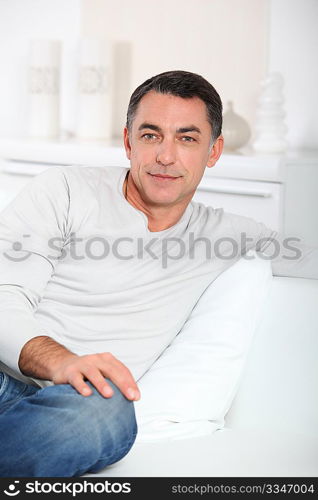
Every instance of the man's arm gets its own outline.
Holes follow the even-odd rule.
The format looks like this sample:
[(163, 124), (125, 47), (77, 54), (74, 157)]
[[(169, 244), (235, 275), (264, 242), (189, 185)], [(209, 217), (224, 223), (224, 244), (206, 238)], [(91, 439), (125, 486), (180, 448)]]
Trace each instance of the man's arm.
[(105, 377), (110, 378), (114, 383), (128, 399), (137, 400), (141, 397), (136, 383), (127, 367), (109, 353), (104, 353), (80, 356), (73, 353), (49, 337), (45, 336), (39, 336), (28, 341), (22, 348), (18, 362), (21, 373), (27, 376), (42, 379), (51, 380), (56, 384), (71, 384), (78, 392), (84, 396), (88, 396), (92, 393), (91, 389), (85, 380), (89, 380), (104, 397), (111, 397), (114, 393), (109, 384), (105, 381)]
[[(67, 217), (69, 206), (68, 186), (62, 170), (58, 168), (52, 168), (33, 178), (7, 207), (0, 213), (0, 343), (1, 361), (15, 371), (19, 372), (18, 360), (21, 349), (25, 343), (35, 336), (48, 335), (34, 317), (34, 312), (42, 298), (45, 290), (58, 262), (67, 232)], [(50, 259), (48, 255), (48, 243), (51, 238), (55, 238), (57, 243), (50, 251)]]
[[(139, 393), (135, 381), (127, 368), (110, 354), (106, 353), (81, 356), (72, 353), (49, 337), (34, 316), (34, 312), (42, 298), (47, 285), (58, 263), (68, 231), (68, 215), (70, 198), (69, 189), (65, 175), (60, 168), (52, 168), (37, 176), (27, 185), (0, 215), (0, 343), (1, 361), (14, 371), (33, 378), (48, 380), (58, 383), (69, 383), (82, 393), (84, 389), (90, 390), (84, 379), (90, 380), (101, 393), (111, 395), (110, 387), (103, 377), (109, 377), (129, 399), (138, 399)], [(55, 242), (54, 249), (50, 249), (50, 259), (47, 255), (48, 243), (52, 237)], [(130, 394), (128, 388), (134, 389), (134, 398)]]
[(293, 235), (283, 235), (271, 229), (262, 223), (258, 222), (251, 218), (243, 217), (232, 214), (225, 214), (230, 217), (231, 222), (236, 239), (239, 243), (240, 250), (243, 256), (249, 249), (256, 249), (260, 257), (271, 262), (272, 270), (274, 276), (298, 277), (301, 278), (318, 279), (318, 247), (309, 246)]

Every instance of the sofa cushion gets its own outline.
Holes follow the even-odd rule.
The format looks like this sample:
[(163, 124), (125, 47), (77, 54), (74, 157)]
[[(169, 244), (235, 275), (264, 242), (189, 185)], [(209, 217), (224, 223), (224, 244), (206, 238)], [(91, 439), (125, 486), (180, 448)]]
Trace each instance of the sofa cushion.
[(136, 441), (155, 441), (159, 439), (178, 438), (208, 434), (224, 426), (224, 418), (238, 389), (242, 372), (253, 336), (272, 277), (270, 262), (251, 251), (247, 255), (248, 259), (242, 258), (223, 273), (209, 286), (199, 300), (179, 334), (140, 380), (141, 399), (135, 405), (139, 431)]

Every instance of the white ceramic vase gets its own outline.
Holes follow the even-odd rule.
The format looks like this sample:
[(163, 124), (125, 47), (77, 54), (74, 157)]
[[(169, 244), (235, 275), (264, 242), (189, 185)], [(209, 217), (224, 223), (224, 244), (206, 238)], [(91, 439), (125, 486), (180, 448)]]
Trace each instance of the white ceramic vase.
[(28, 85), (28, 112), (27, 135), (32, 138), (49, 139), (54, 139), (59, 136), (60, 122), (60, 76), (61, 58), (62, 42), (59, 40), (31, 40), (29, 46)]
[(132, 84), (131, 82), (132, 76), (132, 43), (129, 41), (120, 40), (113, 42), (113, 63), (112, 68), (113, 72), (112, 85), (112, 136), (118, 139), (122, 139), (124, 129), (126, 122), (127, 107), (129, 102)]
[(78, 81), (78, 110), (76, 131), (76, 135), (79, 139), (86, 140), (103, 140), (111, 138), (111, 123), (112, 119), (111, 98), (111, 48), (109, 43), (105, 40), (85, 38), (80, 41), (80, 55)]
[(224, 138), (224, 148), (225, 152), (234, 152), (245, 145), (250, 138), (251, 134), (250, 128), (246, 120), (241, 116), (236, 113), (233, 108), (233, 101), (228, 101), (227, 105), (227, 109), (223, 116), (222, 134)]

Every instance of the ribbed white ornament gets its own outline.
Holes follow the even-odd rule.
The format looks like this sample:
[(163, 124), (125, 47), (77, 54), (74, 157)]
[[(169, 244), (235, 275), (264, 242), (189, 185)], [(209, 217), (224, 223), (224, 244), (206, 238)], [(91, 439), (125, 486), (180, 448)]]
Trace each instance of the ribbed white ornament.
[(283, 91), (284, 81), (281, 73), (276, 72), (270, 74), (261, 81), (261, 92), (258, 103), (258, 107), (256, 115), (255, 134), (255, 138), (252, 145), (255, 151), (261, 153), (282, 153), (287, 150), (288, 144), (286, 139), (287, 127), (284, 121), (285, 116)]

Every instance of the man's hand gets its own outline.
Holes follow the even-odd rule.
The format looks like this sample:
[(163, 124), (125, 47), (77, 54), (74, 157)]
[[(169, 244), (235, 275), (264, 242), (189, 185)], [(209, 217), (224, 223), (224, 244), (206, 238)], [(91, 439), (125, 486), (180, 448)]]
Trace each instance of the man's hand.
[(70, 383), (78, 392), (84, 396), (88, 396), (93, 392), (85, 380), (88, 380), (100, 393), (103, 397), (110, 397), (114, 394), (111, 386), (106, 382), (105, 377), (110, 379), (129, 400), (140, 400), (140, 393), (136, 383), (133, 378), (131, 373), (128, 368), (110, 353), (102, 353), (79, 356), (75, 355), (66, 356), (52, 374), (52, 381), (56, 384)]
[(85, 380), (88, 380), (100, 393), (103, 397), (110, 397), (114, 394), (112, 389), (105, 379), (105, 377), (111, 380), (129, 400), (136, 400), (140, 399), (140, 393), (136, 383), (129, 369), (121, 362), (110, 353), (103, 353), (78, 356), (70, 351), (65, 347), (47, 336), (39, 336), (31, 339), (22, 348), (19, 359), (19, 366), (21, 373), (29, 377), (47, 380), (51, 380), (56, 384), (71, 384), (82, 396), (88, 396), (93, 392)]

